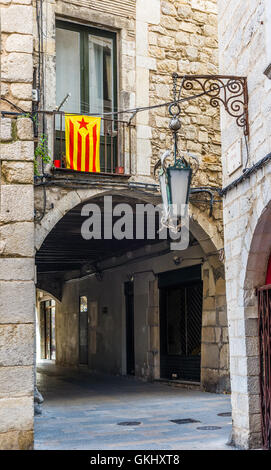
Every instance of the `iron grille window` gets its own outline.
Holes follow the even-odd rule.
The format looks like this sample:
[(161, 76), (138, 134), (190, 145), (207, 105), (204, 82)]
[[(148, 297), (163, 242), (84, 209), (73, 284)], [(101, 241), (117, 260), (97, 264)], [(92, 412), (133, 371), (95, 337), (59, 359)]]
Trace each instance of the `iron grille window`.
[(259, 288), (258, 293), (258, 308), (259, 314), (258, 318), (259, 340), (260, 375), (259, 373), (260, 384), (261, 404), (261, 416), (262, 432), (263, 448), (270, 450), (271, 448), (271, 354), (270, 356), (271, 348), (271, 337), (270, 333), (271, 329), (271, 287), (270, 284)]
[(202, 305), (201, 282), (200, 284), (189, 286), (184, 286), (174, 289), (167, 289), (166, 293), (167, 309), (167, 353), (170, 355), (176, 355), (189, 356), (200, 355), (201, 351), (201, 327)]
[[(189, 280), (189, 271), (192, 268), (185, 268), (174, 273), (166, 273), (161, 275), (159, 280), (160, 288), (160, 373), (162, 378), (178, 379), (199, 382), (201, 369), (201, 339), (202, 317), (202, 281), (198, 280), (194, 280), (182, 282), (186, 275)], [(192, 269), (192, 278), (200, 273)], [(171, 280), (174, 285), (169, 285)], [(175, 283), (173, 278), (175, 275)]]

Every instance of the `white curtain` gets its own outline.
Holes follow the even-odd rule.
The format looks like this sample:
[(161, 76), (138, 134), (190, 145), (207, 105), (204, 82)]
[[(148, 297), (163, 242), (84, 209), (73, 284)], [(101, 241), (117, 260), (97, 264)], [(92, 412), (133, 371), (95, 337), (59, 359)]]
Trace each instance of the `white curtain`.
[(103, 50), (102, 39), (97, 38), (93, 36), (89, 36), (89, 87), (90, 109), (89, 108), (90, 113), (101, 114), (103, 113), (103, 83), (104, 79), (103, 68)]
[[(112, 39), (102, 38), (93, 35), (89, 35), (89, 93), (90, 105), (89, 112), (95, 114), (102, 114), (106, 112), (111, 112), (113, 108), (113, 89), (112, 56)], [(103, 133), (103, 124), (102, 122), (101, 132)]]
[[(69, 92), (71, 95), (66, 102), (61, 108), (61, 111), (80, 113), (80, 36), (79, 32), (58, 28), (56, 30), (56, 105), (58, 106)], [(58, 121), (56, 127), (56, 128), (60, 128)]]

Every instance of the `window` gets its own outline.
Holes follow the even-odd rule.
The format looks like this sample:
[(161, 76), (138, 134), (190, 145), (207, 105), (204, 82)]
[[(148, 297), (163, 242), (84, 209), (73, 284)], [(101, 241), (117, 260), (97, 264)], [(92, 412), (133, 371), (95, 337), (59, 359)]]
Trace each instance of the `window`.
[(79, 307), (80, 311), (79, 312), (79, 364), (88, 364), (88, 301), (86, 296), (80, 296), (79, 301)]
[(65, 112), (99, 114), (114, 111), (117, 105), (116, 98), (117, 83), (116, 70), (116, 39), (114, 33), (103, 31), (97, 29), (76, 25), (58, 21), (56, 25), (56, 99), (57, 107), (69, 92), (71, 96), (61, 109)]
[(88, 310), (87, 301), (87, 297), (85, 296), (81, 296), (80, 299), (80, 313), (87, 312)]
[(40, 354), (41, 359), (56, 360), (56, 346), (55, 323), (55, 300), (48, 300), (46, 301), (42, 301), (40, 305), (40, 345), (41, 349)]
[[(117, 80), (116, 57), (116, 35), (113, 33), (70, 23), (58, 21), (56, 25), (56, 103), (58, 107), (69, 92), (71, 95), (61, 108), (62, 112), (99, 115), (117, 110)], [(106, 119), (101, 121), (100, 155), (100, 164), (101, 172), (114, 173), (119, 164), (120, 137), (118, 141), (118, 124), (115, 117), (109, 115)], [(54, 159), (59, 161), (59, 166), (65, 167), (64, 117), (64, 115), (56, 115), (55, 126), (55, 138)]]

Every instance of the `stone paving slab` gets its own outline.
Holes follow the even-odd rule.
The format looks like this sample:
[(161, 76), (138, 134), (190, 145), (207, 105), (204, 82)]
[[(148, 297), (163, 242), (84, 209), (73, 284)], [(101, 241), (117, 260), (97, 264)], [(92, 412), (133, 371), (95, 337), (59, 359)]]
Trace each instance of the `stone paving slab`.
[[(88, 370), (61, 368), (49, 363), (39, 365), (37, 375), (39, 389), (44, 396), (43, 415), (35, 417), (35, 449), (40, 450), (50, 449), (75, 450), (127, 450), (193, 450), (197, 449), (232, 450), (226, 443), (231, 432), (231, 417), (218, 417), (218, 413), (231, 412), (230, 396), (206, 393), (195, 390), (188, 390), (177, 387), (172, 387), (160, 382), (148, 383), (129, 377), (115, 377), (91, 374)], [(200, 423), (175, 424), (170, 420), (193, 418)], [(141, 421), (140, 426), (119, 426), (118, 423), (124, 421)], [(216, 426), (221, 428), (207, 431), (197, 429), (201, 426)]]

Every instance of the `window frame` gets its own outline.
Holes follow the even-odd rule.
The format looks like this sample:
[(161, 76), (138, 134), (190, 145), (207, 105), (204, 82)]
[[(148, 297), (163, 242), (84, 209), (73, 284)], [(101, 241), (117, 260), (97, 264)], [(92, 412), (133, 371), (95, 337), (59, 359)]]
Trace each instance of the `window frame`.
[(113, 98), (113, 103), (112, 112), (118, 109), (118, 76), (117, 69), (118, 71), (117, 52), (117, 33), (111, 31), (105, 30), (91, 26), (82, 25), (78, 23), (69, 22), (57, 19), (56, 22), (56, 28), (64, 29), (78, 32), (80, 35), (80, 114), (91, 114), (89, 98), (89, 85), (90, 81), (89, 66), (89, 54), (88, 48), (89, 40), (88, 38), (89, 34), (99, 37), (109, 38), (112, 39), (113, 50), (112, 57)]
[[(56, 303), (54, 299), (49, 299), (40, 301), (40, 319), (39, 323), (40, 343), (40, 355), (41, 359), (52, 360), (56, 361)], [(53, 314), (54, 316), (54, 338), (52, 333), (53, 331)], [(52, 314), (52, 309), (54, 311)], [(52, 357), (54, 354), (54, 358)]]

